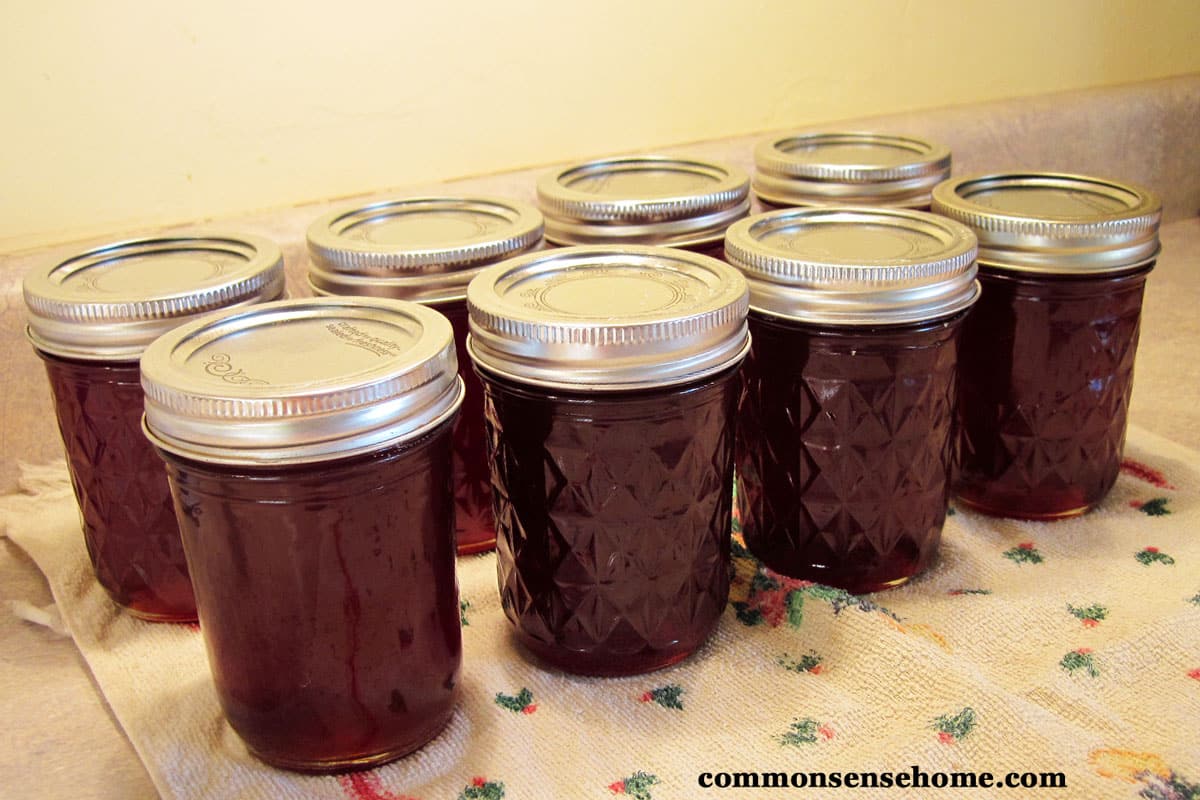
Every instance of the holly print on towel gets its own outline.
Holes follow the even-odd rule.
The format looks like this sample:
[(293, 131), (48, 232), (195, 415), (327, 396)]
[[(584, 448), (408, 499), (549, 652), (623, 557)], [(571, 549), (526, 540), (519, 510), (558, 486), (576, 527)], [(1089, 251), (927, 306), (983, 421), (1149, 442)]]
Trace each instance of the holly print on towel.
[(1172, 514), (1171, 510), (1167, 508), (1168, 498), (1162, 497), (1158, 497), (1145, 501), (1136, 500), (1130, 501), (1130, 506), (1141, 511), (1148, 516), (1164, 516)]
[(1009, 559), (1018, 565), (1027, 563), (1036, 564), (1041, 564), (1045, 559), (1036, 548), (1035, 543), (1031, 541), (1027, 541), (1019, 544), (1015, 547), (1008, 550), (1003, 553), (1004, 557)]
[(1155, 563), (1161, 563), (1169, 566), (1175, 564), (1175, 559), (1167, 554), (1161, 552), (1158, 547), (1152, 546), (1148, 546), (1135, 555), (1136, 560), (1145, 566), (1149, 566)]
[(640, 770), (628, 777), (614, 782), (607, 787), (614, 794), (625, 795), (636, 800), (653, 800), (649, 789), (660, 782), (657, 776)]
[(834, 731), (828, 724), (822, 723), (812, 718), (807, 717), (793, 721), (788, 730), (778, 737), (780, 744), (790, 746), (799, 747), (833, 739), (835, 735)]
[(938, 732), (938, 740), (945, 744), (952, 744), (962, 740), (974, 730), (976, 723), (976, 712), (969, 706), (956, 713), (941, 715), (933, 720), (930, 727)]
[(1067, 608), (1070, 613), (1081, 621), (1084, 627), (1095, 627), (1103, 620), (1107, 618), (1109, 611), (1104, 605), (1094, 604), (1084, 607), (1083, 606), (1077, 607), (1068, 603)]
[(502, 693), (496, 693), (494, 701), (497, 705), (514, 713), (531, 714), (537, 712), (537, 705), (533, 703), (533, 696), (531, 691), (525, 686), (515, 695), (509, 695)]
[(676, 710), (683, 710), (681, 697), (684, 692), (683, 687), (677, 684), (669, 684), (644, 692), (638, 699), (643, 703), (655, 703), (664, 708)]
[(787, 670), (798, 673), (807, 673), (815, 675), (821, 674), (824, 670), (821, 657), (812, 650), (797, 659), (785, 653), (777, 659), (777, 663)]
[(1071, 651), (1064, 655), (1060, 661), (1060, 666), (1069, 673), (1073, 674), (1081, 670), (1093, 678), (1098, 677), (1100, 672), (1095, 660), (1092, 649), (1084, 647)]
[(485, 777), (473, 777), (471, 784), (465, 787), (456, 800), (502, 800), (505, 796), (504, 784), (497, 781), (488, 781)]

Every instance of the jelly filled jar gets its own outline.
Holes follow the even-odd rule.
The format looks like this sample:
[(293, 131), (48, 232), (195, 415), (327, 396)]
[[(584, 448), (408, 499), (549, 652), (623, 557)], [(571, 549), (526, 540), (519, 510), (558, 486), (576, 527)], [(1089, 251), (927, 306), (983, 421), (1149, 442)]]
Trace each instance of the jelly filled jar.
[(746, 281), (723, 262), (687, 251), (629, 245), (621, 247), (570, 247), (520, 257), (482, 272), (468, 287), (471, 333), (468, 349), (483, 379), (497, 513), (497, 564), (502, 605), (519, 641), (541, 661), (570, 672), (597, 675), (635, 674), (667, 666), (695, 652), (715, 627), (728, 599), (733, 464), (733, 418), (739, 385), (738, 368), (748, 348)]
[(951, 174), (951, 151), (944, 145), (911, 136), (866, 132), (798, 132), (772, 136), (758, 142), (754, 151), (755, 169), (753, 192), (764, 203), (778, 207), (852, 205), (881, 206), (930, 210), (932, 188)]
[(1013, 173), (957, 178), (934, 189), (934, 211), (972, 226), (979, 238), (982, 298), (964, 327), (961, 381), (961, 463), (954, 492), (963, 503), (991, 515), (1043, 520), (1079, 515), (1096, 506), (1116, 482), (1122, 457), (1145, 281), (1157, 258), (1161, 203), (1153, 193), (1136, 186), (1093, 177), (1047, 173)]
[(451, 452), (453, 422), (462, 400), (451, 326), (443, 316), (421, 305), (378, 298), (322, 298), (265, 304), (254, 309), (212, 316), (174, 331), (153, 344), (142, 357), (146, 434), (165, 459), (195, 590), (200, 621), (219, 701), (232, 727), (255, 755), (275, 766), (304, 771), (326, 771), (382, 763), (421, 747), (446, 725), (457, 699), (461, 656), (461, 635), (455, 564)]
[(467, 323), (466, 288), (472, 278), (485, 267), (542, 245), (543, 217), (531, 204), (500, 197), (425, 196), (394, 199), (330, 213), (313, 222), (306, 233), (310, 258), (309, 284), (317, 295), (377, 296), (408, 300), (430, 306), (448, 318), (454, 328), (458, 362), (466, 393), (454, 432), (454, 454), (457, 550), (461, 556), (493, 549), (495, 537), (483, 415), (483, 390), (466, 354)]
[(274, 299), (284, 292), (282, 252), (274, 243), (255, 236), (212, 234), (141, 239), (110, 244), (37, 266), (25, 276), (23, 289), (28, 312), (28, 336), (45, 364), (74, 493), (79, 504), (84, 540), (98, 582), (115, 603), (137, 617), (153, 621), (187, 622), (196, 620), (195, 603), (163, 465), (140, 431), (143, 399), (137, 362), (145, 348), (162, 332), (212, 310)]
[(936, 554), (946, 513), (954, 451), (958, 338), (965, 314), (978, 297), (975, 236), (965, 226), (924, 212), (866, 208), (788, 209), (748, 218), (730, 228), (726, 241), (728, 260), (746, 273), (751, 292), (750, 330), (754, 341), (743, 370), (745, 385), (738, 412), (739, 503), (746, 547), (773, 571), (862, 593), (900, 585), (923, 570)]
[(749, 213), (749, 178), (743, 170), (724, 163), (664, 156), (640, 155), (605, 158), (572, 164), (542, 175), (537, 184), (538, 203), (546, 217), (546, 240), (561, 245), (607, 245), (628, 244), (680, 247), (723, 259), (723, 236), (728, 226)]

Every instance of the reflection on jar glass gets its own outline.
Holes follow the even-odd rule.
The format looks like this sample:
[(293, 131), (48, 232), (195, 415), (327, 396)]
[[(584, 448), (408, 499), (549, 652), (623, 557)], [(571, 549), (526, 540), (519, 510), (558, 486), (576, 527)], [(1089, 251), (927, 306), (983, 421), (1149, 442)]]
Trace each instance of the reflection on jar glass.
[(752, 217), (732, 227), (726, 240), (730, 262), (743, 269), (750, 283), (752, 349), (744, 368), (745, 389), (738, 410), (738, 494), (746, 547), (774, 571), (862, 593), (902, 584), (927, 567), (936, 554), (946, 511), (953, 457), (959, 329), (976, 297), (975, 238), (964, 226), (921, 212), (862, 208), (785, 210)]
[(328, 771), (384, 763), (421, 747), (446, 725), (457, 701), (462, 652), (455, 560), (451, 453), (453, 423), (463, 398), (449, 323), (426, 307), (394, 300), (325, 298), (266, 304), (252, 310), (213, 316), (166, 335), (148, 349), (142, 363), (146, 400), (145, 431), (166, 462), (217, 694), (228, 721), (254, 755), (275, 766), (302, 771)]
[(446, 316), (453, 326), (461, 377), (467, 390), (454, 432), (454, 480), (456, 504), (457, 551), (461, 556), (493, 549), (495, 540), (483, 415), (483, 391), (466, 355), (467, 313), (465, 296), (467, 284), (482, 268), (541, 246), (543, 225), (542, 215), (529, 204), (501, 197), (420, 196), (393, 199), (330, 213), (311, 223), (307, 236), (311, 265), (308, 282), (316, 294), (397, 298), (428, 305)]
[(723, 611), (728, 596), (733, 462), (733, 415), (739, 384), (737, 370), (747, 347), (745, 282), (735, 270), (715, 260), (680, 250), (631, 246), (565, 248), (515, 259), (481, 274), (470, 286), (471, 328), (470, 351), (484, 383), (498, 527), (498, 570), (502, 605), (519, 641), (540, 660), (570, 672), (603, 675), (635, 674), (666, 666), (690, 655), (707, 639)]
[(980, 239), (981, 300), (964, 327), (961, 384), (961, 465), (954, 491), (965, 504), (987, 513), (1028, 519), (1051, 519), (1079, 515), (1100, 503), (1116, 481), (1122, 456), (1145, 281), (1157, 255), (1160, 202), (1145, 189), (1095, 178), (1053, 174), (1025, 173), (961, 178), (941, 184), (934, 192), (934, 210), (974, 227)]
[(282, 254), (276, 245), (256, 236), (220, 235), (166, 237), (115, 243), (38, 266), (25, 277), (24, 290), (29, 316), (29, 338), (45, 363), (88, 553), (98, 582), (118, 605), (138, 617), (153, 621), (184, 622), (196, 620), (195, 602), (166, 479), (161, 462), (140, 432), (143, 398), (137, 361), (146, 346), (164, 331), (217, 308), (245, 305), (281, 296), (284, 286)]

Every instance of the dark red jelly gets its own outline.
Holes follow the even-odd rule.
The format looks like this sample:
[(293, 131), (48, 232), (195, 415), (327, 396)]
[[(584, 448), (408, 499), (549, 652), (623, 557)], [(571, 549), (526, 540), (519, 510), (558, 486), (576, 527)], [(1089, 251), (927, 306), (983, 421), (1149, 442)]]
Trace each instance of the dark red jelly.
[(664, 667), (685, 658), (704, 642), (722, 614), (728, 596), (733, 462), (733, 418), (739, 384), (736, 370), (726, 370), (715, 377), (680, 386), (625, 392), (575, 392), (519, 385), (484, 372), (489, 447), (494, 462), (499, 582), (503, 607), (521, 643), (544, 662), (572, 672), (599, 675), (633, 674)]
[(1031, 519), (1050, 519), (1080, 514), (1097, 504), (1113, 486), (1118, 474), (1122, 455), (1147, 267), (1123, 274), (1086, 276), (1029, 275), (981, 269), (982, 297), (963, 328), (963, 350), (971, 355), (960, 363), (962, 452), (955, 492), (964, 503), (987, 513)]
[(493, 549), (496, 538), (493, 519), (489, 464), (484, 423), (484, 389), (472, 365), (466, 349), (469, 316), (465, 299), (430, 306), (449, 319), (453, 328), (460, 375), (465, 385), (465, 396), (454, 430), (454, 490), (456, 506), (457, 551), (460, 556)]
[(751, 350), (743, 368), (745, 387), (737, 412), (739, 500), (746, 546), (771, 569), (784, 574), (863, 593), (901, 584), (924, 569), (936, 553), (946, 512), (955, 436), (955, 369), (962, 315), (918, 324), (882, 327), (813, 326), (754, 313), (750, 314)]
[(45, 363), (74, 490), (80, 509), (85, 542), (98, 582), (116, 603), (140, 618), (156, 621), (188, 622), (196, 620), (196, 607), (167, 480), (161, 461), (141, 431), (143, 396), (137, 362), (86, 362), (60, 358), (38, 351)]
[(462, 651), (454, 553), (450, 423), (421, 438), (364, 456), (296, 466), (258, 468), (195, 462), (164, 452), (177, 505), (182, 535), (194, 576), (199, 613), (218, 696), (231, 725), (259, 758), (283, 768), (311, 771), (364, 766), (389, 760), (420, 747), (446, 725), (457, 698)]

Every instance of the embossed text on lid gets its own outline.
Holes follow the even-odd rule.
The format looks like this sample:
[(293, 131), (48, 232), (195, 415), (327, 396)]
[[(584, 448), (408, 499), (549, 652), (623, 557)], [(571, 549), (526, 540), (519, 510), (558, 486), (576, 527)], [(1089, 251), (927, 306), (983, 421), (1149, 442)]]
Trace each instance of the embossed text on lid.
[(689, 252), (664, 248), (629, 245), (562, 248), (512, 259), (482, 272), (468, 287), (471, 337), (469, 348), (475, 362), (487, 370), (522, 382), (565, 388), (613, 390), (669, 385), (694, 380), (733, 365), (744, 356), (749, 341), (745, 321), (748, 303), (746, 282), (737, 271), (717, 260)]
[(755, 147), (756, 172), (753, 184), (755, 193), (764, 200), (781, 205), (826, 205), (865, 204), (903, 207), (928, 205), (930, 189), (950, 174), (951, 155), (948, 147), (913, 137), (861, 132), (822, 132), (778, 135), (761, 140)]
[(135, 361), (150, 342), (174, 326), (214, 309), (274, 299), (284, 293), (283, 255), (276, 244), (256, 235), (207, 233), (156, 237), (114, 243), (44, 263), (26, 274), (22, 288), (29, 315), (29, 336), (37, 348), (56, 355), (89, 360)]
[(1161, 218), (1161, 200), (1151, 191), (1131, 184), (1080, 175), (1030, 172), (969, 176), (943, 182), (933, 192), (933, 210), (973, 228), (980, 241), (980, 262), (1005, 270), (1054, 274), (1099, 273), (1117, 271), (1141, 265), (1154, 259), (1158, 251), (1158, 230)]
[(312, 264), (308, 280), (318, 293), (385, 296), (431, 303), (461, 297), (467, 284), (480, 268), (526, 251), (540, 244), (543, 231), (542, 213), (528, 203), (501, 197), (422, 196), (394, 199), (328, 213), (311, 224), (306, 235)]
[(740, 168), (715, 162), (660, 156), (628, 156), (593, 160), (571, 165), (543, 175), (538, 182), (538, 201), (546, 215), (546, 237), (561, 244), (637, 244), (690, 245), (719, 241), (726, 227), (749, 211), (749, 178)]
[(852, 207), (792, 208), (750, 217), (731, 227), (725, 241), (728, 262), (742, 269), (749, 280), (751, 304), (755, 310), (807, 322), (848, 325), (899, 324), (952, 315), (972, 305), (980, 292), (975, 277), (976, 238), (966, 226), (928, 213), (897, 209)]
[(462, 396), (450, 323), (438, 313), (418, 304), (379, 298), (320, 298), (276, 302), (211, 316), (172, 331), (150, 346), (142, 359), (142, 381), (146, 396), (146, 427), (155, 444), (181, 455), (225, 463), (259, 464), (319, 460), (356, 454), (418, 436), (455, 413)]

